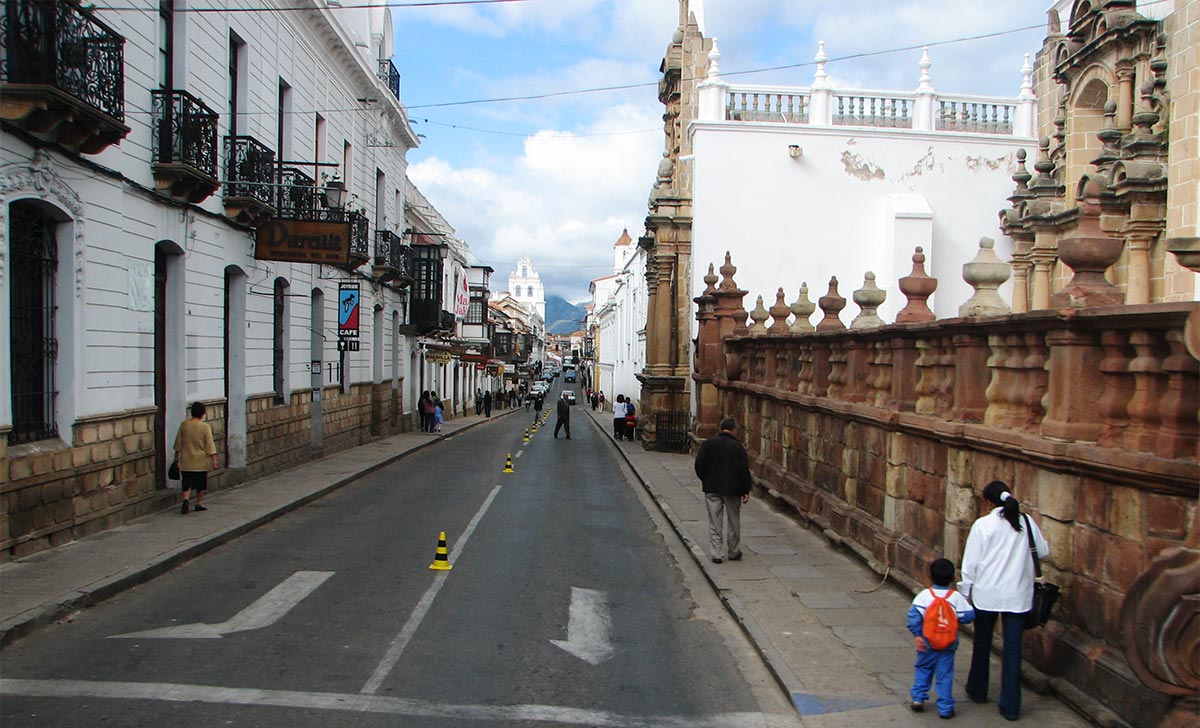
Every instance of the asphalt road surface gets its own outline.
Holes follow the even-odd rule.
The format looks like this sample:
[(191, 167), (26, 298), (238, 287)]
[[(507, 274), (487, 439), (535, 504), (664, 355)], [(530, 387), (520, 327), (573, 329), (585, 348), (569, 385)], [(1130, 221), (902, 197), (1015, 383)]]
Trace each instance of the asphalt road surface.
[[(521, 439), (533, 413), (508, 415), (428, 448), (59, 625), (31, 636), (4, 650), (0, 675), (4, 683), (0, 720), (5, 728), (24, 726), (446, 726), (675, 726), (679, 728), (797, 725), (795, 714), (769, 678), (614, 454), (607, 435), (588, 421), (580, 404), (573, 408), (572, 439), (553, 439), (554, 398), (547, 396), (548, 421), (527, 444)], [(432, 571), (440, 531), (447, 532), (449, 571)], [(511, 452), (514, 473), (501, 472)]]

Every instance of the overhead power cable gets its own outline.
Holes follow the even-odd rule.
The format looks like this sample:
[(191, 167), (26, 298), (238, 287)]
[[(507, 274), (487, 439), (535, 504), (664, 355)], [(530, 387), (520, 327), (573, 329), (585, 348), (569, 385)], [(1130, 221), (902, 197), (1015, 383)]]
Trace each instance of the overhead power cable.
[[(322, 5), (315, 2), (311, 5), (301, 6), (233, 6), (227, 5), (203, 7), (183, 7), (175, 9), (175, 13), (231, 13), (308, 11), (326, 9), (330, 11), (379, 8), (406, 9), (451, 6), (468, 6), (534, 2), (538, 0), (426, 0), (422, 1), (362, 3), (346, 4), (331, 2)], [(94, 10), (100, 10), (114, 12), (158, 12), (158, 4), (142, 7), (101, 5), (89, 6)], [(56, 0), (40, 0), (51, 3)]]
[[(411, 110), (521, 101), (540, 100), (551, 98), (640, 88), (657, 87), (659, 80), (647, 82), (569, 90), (530, 95), (412, 105), (405, 107)], [(1043, 28), (1044, 24), (1039, 23), (1012, 29), (940, 41), (928, 42), (909, 46), (850, 54), (828, 58), (826, 62), (830, 63), (879, 56), (896, 53), (999, 37)], [(806, 62), (740, 71), (722, 72), (721, 77), (738, 76), (816, 66), (816, 60)], [(683, 79), (687, 81), (702, 80), (699, 76)]]

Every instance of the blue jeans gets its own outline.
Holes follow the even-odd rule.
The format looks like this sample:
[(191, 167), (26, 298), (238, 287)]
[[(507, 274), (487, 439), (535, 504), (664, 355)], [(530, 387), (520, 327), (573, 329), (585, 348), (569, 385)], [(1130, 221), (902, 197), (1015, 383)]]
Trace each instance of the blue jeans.
[(965, 689), (969, 697), (978, 702), (986, 700), (990, 678), (989, 673), (992, 635), (998, 619), (1002, 619), (1002, 665), (998, 706), (1000, 712), (1006, 717), (1015, 718), (1019, 716), (1021, 703), (1020, 669), (1022, 642), (1025, 626), (1025, 617), (1024, 613), (990, 612), (976, 608), (974, 645)]
[(951, 646), (942, 650), (936, 650), (927, 647), (925, 651), (916, 653), (915, 672), (914, 682), (910, 693), (912, 701), (916, 703), (925, 703), (930, 686), (936, 675), (937, 708), (940, 715), (948, 715), (955, 709), (955, 702), (952, 696), (955, 657), (957, 641)]

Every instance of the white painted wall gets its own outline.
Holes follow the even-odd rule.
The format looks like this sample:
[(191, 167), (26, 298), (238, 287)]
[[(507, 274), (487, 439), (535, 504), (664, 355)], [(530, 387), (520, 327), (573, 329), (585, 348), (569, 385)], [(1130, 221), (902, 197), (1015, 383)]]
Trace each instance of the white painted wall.
[[(1034, 140), (986, 135), (917, 132), (908, 130), (705, 122), (693, 122), (694, 203), (692, 296), (703, 290), (708, 263), (722, 264), (726, 250), (732, 251), (738, 285), (749, 292), (745, 306), (752, 309), (756, 295), (763, 295), (767, 307), (774, 303), (776, 289), (783, 285), (788, 303), (796, 299), (801, 283), (807, 281), (813, 302), (826, 293), (830, 276), (838, 276), (840, 293), (849, 302), (841, 317), (847, 325), (859, 311), (851, 299), (869, 269), (889, 295), (879, 313), (889, 323), (906, 303), (895, 282), (910, 273), (914, 245), (925, 247), (927, 273), (940, 281), (930, 305), (940, 318), (956, 316), (958, 307), (971, 296), (971, 289), (961, 278), (961, 265), (975, 257), (981, 236), (996, 238), (997, 255), (1008, 260), (1013, 243), (998, 230), (998, 211), (1014, 188), (1015, 154), (1019, 147), (1035, 152)], [(800, 144), (804, 154), (796, 160), (787, 153), (789, 144)], [(815, 324), (822, 316), (819, 308), (811, 319)], [(1007, 297), (1011, 287), (1008, 283), (1000, 292)]]
[[(61, 358), (74, 370), (61, 372), (57, 383), (71, 409), (57, 424), (67, 438), (74, 418), (153, 406), (153, 311), (136, 304), (130, 290), (145, 285), (147, 263), (152, 276), (155, 244), (169, 240), (183, 252), (170, 274), (181, 284), (172, 289), (174, 312), (184, 331), (171, 355), (170, 421), (182, 419), (182, 404), (197, 399), (219, 399), (223, 392), (223, 291), (225, 266), (234, 265), (246, 272), (239, 309), (245, 314), (238, 340), (245, 371), (244, 396), (252, 397), (272, 392), (272, 285), (277, 276), (289, 281), (286, 390), (310, 389), (311, 292), (315, 287), (325, 291), (323, 362), (336, 362), (336, 284), (352, 275), (334, 268), (253, 260), (253, 233), (231, 225), (224, 217), (221, 190), (197, 205), (181, 208), (153, 194), (151, 88), (157, 87), (158, 14), (97, 11), (97, 15), (124, 37), (128, 138), (87, 160), (110, 171), (100, 174), (70, 154), (48, 151), (41, 184), (27, 184), (36, 150), (16, 135), (6, 135), (0, 154), (1, 205), (28, 198), (41, 199), (73, 218), (61, 264), (75, 283), (59, 287), (59, 307), (67, 306), (73, 320), (59, 345), (70, 348)], [(396, 231), (404, 229), (405, 152), (416, 142), (402, 106), (376, 76), (378, 55), (391, 56), (391, 33), (389, 12), (319, 13), (176, 14), (176, 88), (187, 90), (221, 115), (218, 146), (229, 131), (227, 60), (229, 34), (233, 31), (247, 43), (246, 113), (239, 116), (239, 130), (275, 149), (279, 79), (291, 85), (291, 156), (304, 161), (341, 162), (344, 141), (354, 148), (349, 207), (366, 209), (374, 247), (375, 220)], [(361, 352), (346, 354), (347, 382), (381, 381), (392, 354), (372, 351), (377, 345), (400, 347), (401, 379), (411, 361), (404, 337), (375, 335), (379, 320), (388, 326), (402, 306), (399, 294), (359, 276), (362, 287)], [(6, 270), (0, 267), (0, 297), (7, 312)], [(0, 425), (12, 422), (8, 401), (0, 405)], [(326, 139), (317, 140), (317, 114), (325, 119)], [(376, 194), (377, 170), (386, 178), (384, 194)], [(7, 354), (0, 369), (7, 392)], [(221, 151), (218, 176), (224, 178), (224, 155)], [(381, 306), (381, 318), (370, 315), (374, 304)], [(328, 149), (323, 159), (314, 159), (319, 149)], [(388, 206), (377, 216), (375, 204)], [(8, 245), (6, 225), (0, 237)]]

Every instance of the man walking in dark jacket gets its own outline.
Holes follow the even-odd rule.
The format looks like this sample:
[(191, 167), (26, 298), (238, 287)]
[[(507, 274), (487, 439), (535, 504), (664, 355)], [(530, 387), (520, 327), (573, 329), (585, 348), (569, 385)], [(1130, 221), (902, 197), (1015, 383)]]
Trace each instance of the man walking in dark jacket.
[[(701, 445), (695, 460), (695, 472), (702, 482), (706, 502), (710, 533), (711, 558), (714, 563), (721, 563), (725, 557), (734, 562), (741, 559), (740, 542), (740, 509), (742, 504), (748, 502), (752, 481), (746, 449), (733, 435), (736, 425), (734, 418), (726, 417), (719, 424), (720, 431)], [(723, 538), (723, 526), (727, 526), (727, 538)]]
[(557, 419), (554, 434), (556, 440), (560, 429), (565, 427), (566, 435), (566, 439), (571, 439), (570, 432), (570, 406), (566, 398), (566, 392), (564, 392), (562, 398), (558, 399), (556, 411)]

